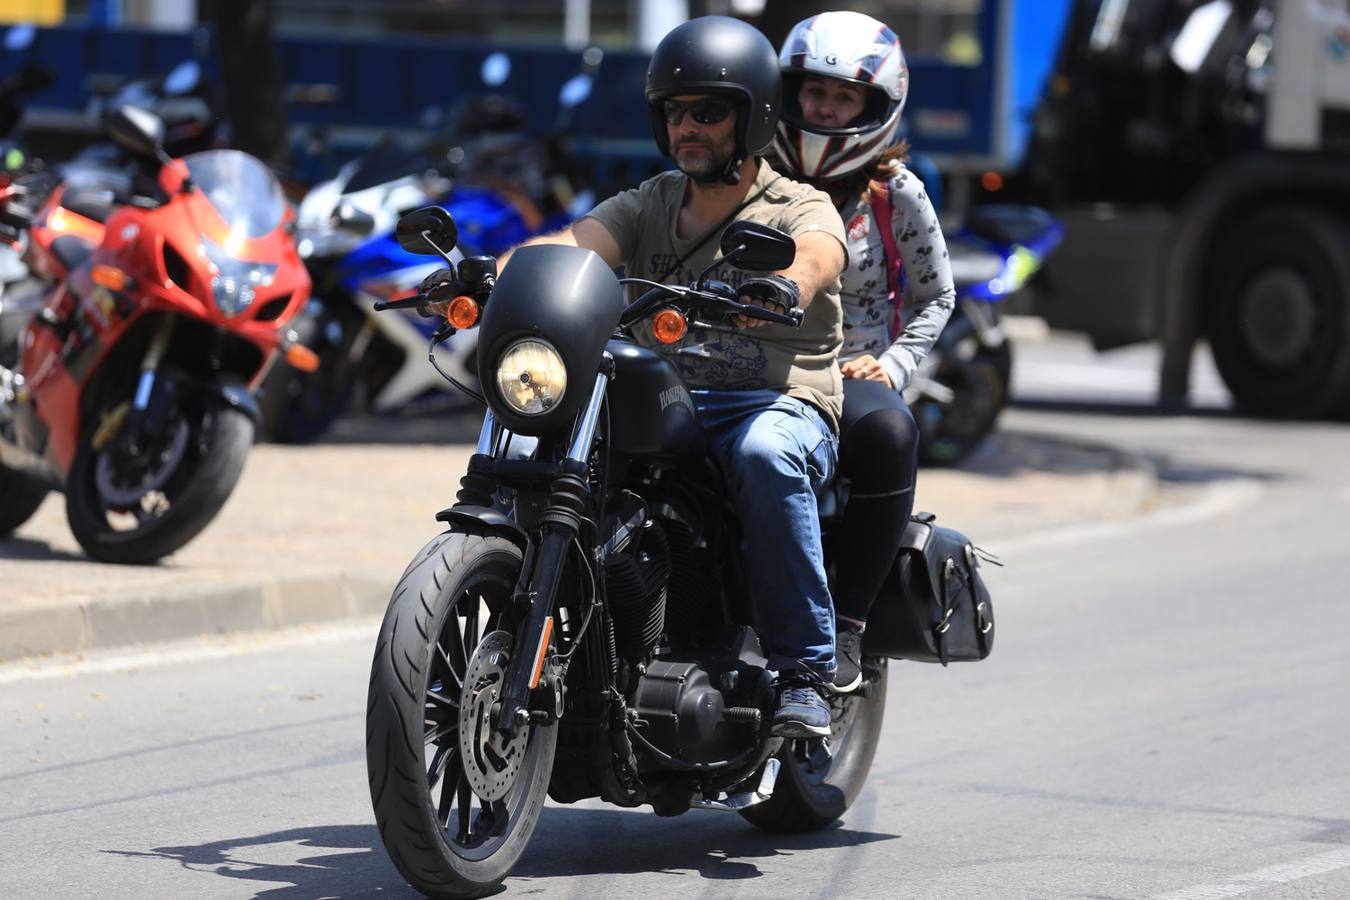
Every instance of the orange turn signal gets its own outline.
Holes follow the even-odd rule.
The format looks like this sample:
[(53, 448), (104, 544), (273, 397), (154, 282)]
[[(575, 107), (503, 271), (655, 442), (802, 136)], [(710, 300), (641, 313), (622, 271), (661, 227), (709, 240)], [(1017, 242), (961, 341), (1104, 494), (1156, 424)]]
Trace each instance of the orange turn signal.
[(320, 359), (316, 353), (302, 344), (291, 344), (286, 350), (285, 357), (288, 363), (297, 370), (308, 372), (315, 372), (320, 367)]
[(658, 313), (653, 319), (651, 327), (652, 333), (656, 340), (663, 344), (672, 344), (683, 338), (687, 330), (687, 323), (685, 317), (677, 311), (672, 309), (667, 309)]
[(94, 283), (110, 290), (123, 291), (131, 284), (132, 279), (123, 271), (113, 266), (100, 264), (93, 267), (91, 271), (91, 277)]
[(981, 185), (987, 192), (995, 192), (1001, 190), (1004, 185), (1004, 180), (999, 173), (992, 171), (986, 171), (981, 177)]
[(457, 329), (461, 330), (470, 328), (477, 324), (480, 313), (480, 308), (474, 299), (466, 295), (461, 295), (454, 298), (447, 308), (446, 317), (450, 324)]

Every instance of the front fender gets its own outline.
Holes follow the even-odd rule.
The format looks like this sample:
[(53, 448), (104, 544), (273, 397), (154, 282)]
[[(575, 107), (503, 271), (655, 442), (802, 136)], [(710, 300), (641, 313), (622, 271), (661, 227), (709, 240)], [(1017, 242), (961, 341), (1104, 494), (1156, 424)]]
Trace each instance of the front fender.
[(481, 532), (486, 534), (503, 537), (517, 545), (524, 552), (529, 538), (520, 526), (499, 510), (488, 507), (465, 505), (457, 505), (441, 511), (436, 516), (436, 520), (455, 526), (464, 527), (475, 533)]
[(255, 398), (244, 381), (239, 376), (230, 374), (221, 374), (205, 384), (206, 393), (222, 401), (228, 406), (238, 409), (250, 418), (256, 425), (260, 420), (260, 412)]

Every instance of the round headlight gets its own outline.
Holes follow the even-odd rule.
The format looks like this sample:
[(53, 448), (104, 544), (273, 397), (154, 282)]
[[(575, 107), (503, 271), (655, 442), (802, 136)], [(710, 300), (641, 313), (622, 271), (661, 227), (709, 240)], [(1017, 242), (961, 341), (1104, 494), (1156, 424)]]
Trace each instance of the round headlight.
[(526, 339), (512, 344), (502, 356), (497, 366), (496, 377), (497, 390), (506, 404), (516, 413), (528, 416), (545, 414), (559, 403), (566, 389), (567, 375), (564, 362), (554, 347), (542, 340)]

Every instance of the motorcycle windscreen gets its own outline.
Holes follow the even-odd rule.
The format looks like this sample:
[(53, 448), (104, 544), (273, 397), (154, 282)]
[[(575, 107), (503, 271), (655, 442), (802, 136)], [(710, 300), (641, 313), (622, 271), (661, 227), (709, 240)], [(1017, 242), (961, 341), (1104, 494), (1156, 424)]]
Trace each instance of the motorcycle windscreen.
[[(537, 436), (567, 426), (579, 407), (589, 399), (606, 344), (616, 327), (625, 304), (622, 288), (613, 272), (595, 252), (568, 245), (535, 245), (518, 250), (503, 271), (486, 304), (480, 328), (479, 377), (489, 403), (500, 421), (515, 432)], [(530, 339), (549, 344), (563, 360), (567, 383), (557, 403), (544, 413), (522, 416), (506, 402), (497, 387), (497, 370), (503, 354), (520, 341)]]
[(268, 168), (255, 158), (240, 151), (220, 150), (189, 155), (183, 159), (197, 188), (205, 195), (228, 228), (230, 244), (265, 237), (281, 224), (287, 206), (280, 184)]

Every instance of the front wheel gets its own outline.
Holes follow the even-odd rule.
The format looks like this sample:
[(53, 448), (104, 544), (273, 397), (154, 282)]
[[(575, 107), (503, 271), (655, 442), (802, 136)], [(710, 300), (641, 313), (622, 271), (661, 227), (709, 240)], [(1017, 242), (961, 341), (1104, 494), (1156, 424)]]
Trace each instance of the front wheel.
[(226, 502), (240, 476), (254, 436), (253, 421), (243, 412), (204, 397), (178, 410), (157, 436), (146, 436), (134, 450), (116, 437), (100, 440), (100, 424), (126, 415), (122, 407), (106, 411), (84, 435), (67, 479), (66, 510), (72, 532), (83, 549), (94, 558), (111, 563), (136, 564), (150, 563), (181, 548), (209, 524)]
[(886, 700), (888, 671), (885, 658), (866, 662), (867, 678), (865, 691), (831, 698), (832, 725), (829, 737), (816, 740), (786, 740), (778, 756), (781, 766), (773, 794), (767, 801), (741, 811), (741, 815), (760, 828), (774, 832), (801, 832), (821, 829), (839, 819), (856, 798), (866, 781), (880, 736)]
[(395, 866), (409, 883), (428, 896), (439, 898), (479, 897), (495, 892), (523, 852), (536, 825), (546, 797), (557, 740), (557, 725), (533, 724), (509, 739), (492, 727), (493, 713), (514, 648), (517, 625), (509, 614), (511, 594), (523, 563), (520, 549), (502, 538), (446, 532), (431, 542), (415, 558), (396, 587), (379, 634), (369, 686), (366, 749), (371, 798), (381, 838)]
[(36, 512), (48, 493), (47, 486), (23, 474), (0, 465), (0, 537), (6, 536), (22, 525)]

